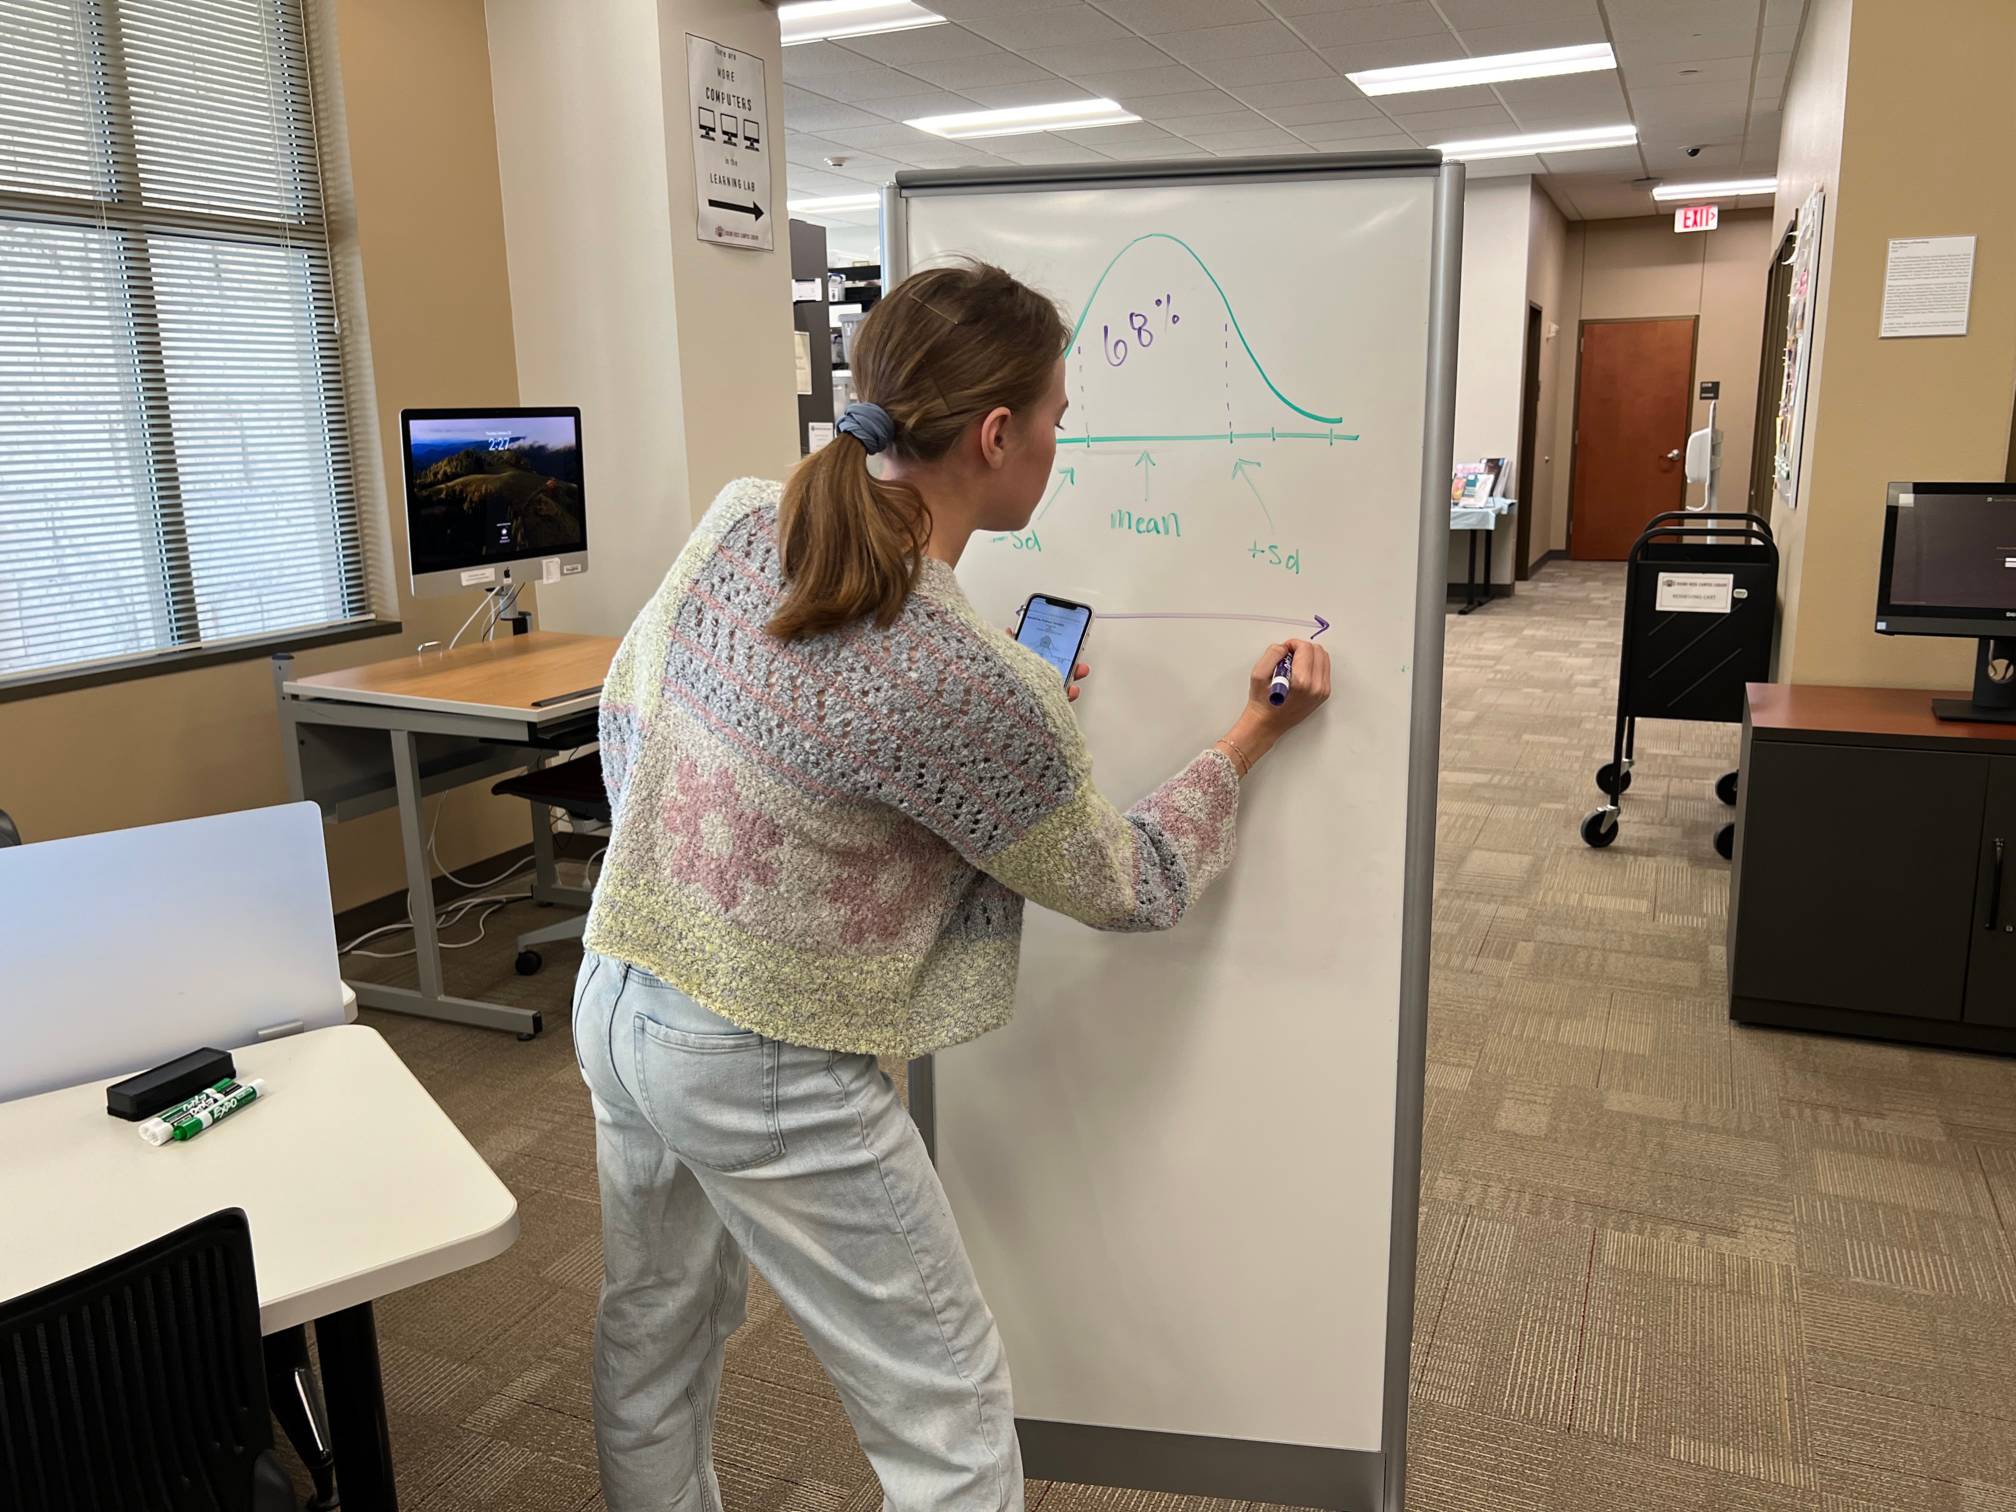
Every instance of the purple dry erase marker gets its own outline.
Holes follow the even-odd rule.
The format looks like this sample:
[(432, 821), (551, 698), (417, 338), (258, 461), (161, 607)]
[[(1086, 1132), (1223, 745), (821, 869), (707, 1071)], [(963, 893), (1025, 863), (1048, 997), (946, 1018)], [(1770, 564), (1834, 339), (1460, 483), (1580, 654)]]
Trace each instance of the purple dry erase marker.
[(1271, 705), (1278, 706), (1284, 703), (1289, 693), (1294, 654), (1292, 650), (1282, 657), (1275, 667), (1269, 689), (1269, 700)]

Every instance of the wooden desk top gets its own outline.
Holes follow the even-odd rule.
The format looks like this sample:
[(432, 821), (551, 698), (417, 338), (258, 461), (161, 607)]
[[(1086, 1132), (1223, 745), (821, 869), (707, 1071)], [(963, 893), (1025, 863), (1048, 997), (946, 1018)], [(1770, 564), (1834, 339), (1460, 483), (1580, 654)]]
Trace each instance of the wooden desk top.
[[(541, 720), (593, 707), (619, 644), (617, 638), (536, 631), (520, 636), (507, 635), (450, 650), (425, 652), (290, 681), (285, 691), (296, 696), (420, 708), (497, 713)], [(541, 708), (538, 701), (580, 695)]]
[(1790, 735), (1860, 735), (1948, 742), (1962, 741), (2016, 743), (2016, 725), (1938, 720), (1930, 708), (1933, 698), (1969, 699), (1971, 692), (1754, 683), (1747, 686), (1749, 721), (1754, 731), (1775, 731)]

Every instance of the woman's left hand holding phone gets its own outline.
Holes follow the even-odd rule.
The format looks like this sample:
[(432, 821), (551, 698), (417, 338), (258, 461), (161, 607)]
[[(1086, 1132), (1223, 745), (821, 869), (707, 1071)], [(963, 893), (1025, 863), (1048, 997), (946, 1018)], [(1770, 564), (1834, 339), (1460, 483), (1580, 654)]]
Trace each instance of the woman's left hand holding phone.
[[(1080, 695), (1078, 683), (1088, 676), (1091, 670), (1088, 663), (1079, 660), (1074, 666), (1073, 673), (1067, 684), (1067, 700), (1076, 701)], [(1011, 627), (1004, 630), (1011, 640), (1017, 639), (1016, 630)]]

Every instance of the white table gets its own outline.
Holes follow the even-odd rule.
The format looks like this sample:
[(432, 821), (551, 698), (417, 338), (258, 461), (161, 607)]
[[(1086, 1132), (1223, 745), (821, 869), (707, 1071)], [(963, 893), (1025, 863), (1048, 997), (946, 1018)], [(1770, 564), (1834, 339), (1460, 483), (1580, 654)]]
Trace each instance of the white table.
[(1450, 529), (1469, 533), (1469, 552), (1465, 602), (1458, 613), (1464, 616), (1488, 602), (1490, 587), (1490, 551), (1486, 549), (1485, 597), (1478, 598), (1477, 565), (1478, 532), (1494, 532), (1516, 506), (1516, 501), (1508, 498), (1491, 497), (1451, 504)]
[(371, 1305), (376, 1298), (493, 1258), (514, 1243), (519, 1227), (514, 1197), (375, 1030), (351, 1023), (234, 1051), (239, 1076), (267, 1078), (270, 1095), (192, 1141), (156, 1149), (142, 1142), (134, 1125), (106, 1115), (103, 1081), (0, 1104), (0, 1213), (36, 1215), (30, 1240), (0, 1245), (0, 1302), (84, 1270), (222, 1208), (243, 1208), (250, 1222), (263, 1332), (271, 1334), (315, 1319), (345, 1512), (396, 1508)]

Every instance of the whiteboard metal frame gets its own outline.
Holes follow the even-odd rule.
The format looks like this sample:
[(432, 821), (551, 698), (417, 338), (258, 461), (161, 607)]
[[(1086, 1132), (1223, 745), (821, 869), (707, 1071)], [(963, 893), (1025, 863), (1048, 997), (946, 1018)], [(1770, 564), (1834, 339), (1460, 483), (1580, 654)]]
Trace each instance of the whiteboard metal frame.
[[(1363, 1512), (1402, 1512), (1404, 1497), (1406, 1441), (1417, 1253), (1448, 545), (1447, 488), (1452, 467), (1465, 170), (1431, 150), (1180, 162), (904, 171), (882, 190), (881, 231), (885, 294), (909, 275), (907, 199), (945, 195), (1044, 192), (1081, 187), (1176, 186), (1373, 176), (1435, 177), (1408, 773), (1392, 1201), (1381, 1449), (1375, 1452), (1017, 1419), (1027, 1473), (1030, 1477)], [(934, 1062), (925, 1056), (908, 1065), (909, 1111), (936, 1160)]]

